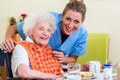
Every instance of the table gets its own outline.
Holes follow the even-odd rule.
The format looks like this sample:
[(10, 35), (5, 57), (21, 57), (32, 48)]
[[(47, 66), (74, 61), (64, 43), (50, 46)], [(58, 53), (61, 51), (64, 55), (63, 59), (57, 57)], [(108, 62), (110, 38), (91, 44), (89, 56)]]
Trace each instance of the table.
[[(96, 75), (96, 78), (92, 79), (83, 79), (86, 80), (105, 80), (103, 76), (103, 73), (99, 73), (97, 77)], [(117, 75), (117, 79), (116, 80), (120, 80), (120, 68), (118, 68), (117, 71), (118, 71)], [(64, 80), (62, 79), (60, 79), (60, 80)], [(66, 78), (65, 80), (67, 80)], [(112, 79), (114, 80), (116, 79)], [(59, 79), (58, 79), (58, 80), (59, 80)]]
[[(103, 77), (103, 73), (100, 73), (98, 77), (95, 79), (90, 79), (93, 80), (104, 80)], [(117, 75), (117, 79), (115, 80), (120, 80), (120, 68), (118, 68), (117, 71), (118, 71)]]

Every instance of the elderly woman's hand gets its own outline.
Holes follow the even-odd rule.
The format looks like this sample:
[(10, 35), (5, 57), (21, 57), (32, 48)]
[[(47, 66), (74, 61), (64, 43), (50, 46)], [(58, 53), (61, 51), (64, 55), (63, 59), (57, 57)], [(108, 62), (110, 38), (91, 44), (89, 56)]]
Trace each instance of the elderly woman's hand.
[(55, 80), (61, 77), (63, 77), (63, 75), (58, 75), (50, 74), (50, 76), (47, 76), (50, 78), (46, 80)]
[(3, 43), (2, 41), (2, 46), (3, 50), (8, 51), (6, 52), (11, 52), (14, 48), (16, 44), (16, 43), (13, 39), (10, 38), (6, 39)]

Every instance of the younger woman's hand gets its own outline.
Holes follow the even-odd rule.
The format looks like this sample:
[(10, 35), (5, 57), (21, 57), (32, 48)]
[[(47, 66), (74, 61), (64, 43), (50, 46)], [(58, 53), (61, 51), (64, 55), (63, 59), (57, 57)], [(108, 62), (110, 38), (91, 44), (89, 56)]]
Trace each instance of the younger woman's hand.
[(64, 53), (59, 51), (54, 51), (52, 52), (53, 54), (57, 59), (60, 63), (63, 63), (65, 58), (64, 55)]
[[(89, 63), (86, 63), (81, 65), (81, 70), (84, 71), (89, 71), (89, 67), (90, 67)], [(103, 72), (102, 65), (100, 67), (100, 72)]]
[(7, 51), (8, 52), (12, 52), (12, 51), (16, 45), (17, 44), (13, 39), (9, 38), (10, 39), (6, 39), (6, 40), (2, 42), (2, 46), (3, 50)]

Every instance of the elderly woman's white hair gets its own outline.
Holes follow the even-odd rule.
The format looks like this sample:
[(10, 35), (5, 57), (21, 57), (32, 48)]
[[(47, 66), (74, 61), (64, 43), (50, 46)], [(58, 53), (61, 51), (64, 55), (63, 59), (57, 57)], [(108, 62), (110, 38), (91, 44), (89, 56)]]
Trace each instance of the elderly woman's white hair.
[(48, 22), (50, 25), (52, 29), (53, 34), (56, 29), (56, 22), (55, 17), (51, 14), (47, 12), (42, 13), (44, 12), (38, 12), (36, 13), (32, 13), (26, 17), (25, 22), (24, 20), (23, 31), (24, 32), (26, 36), (30, 36), (29, 33), (35, 26), (37, 22)]

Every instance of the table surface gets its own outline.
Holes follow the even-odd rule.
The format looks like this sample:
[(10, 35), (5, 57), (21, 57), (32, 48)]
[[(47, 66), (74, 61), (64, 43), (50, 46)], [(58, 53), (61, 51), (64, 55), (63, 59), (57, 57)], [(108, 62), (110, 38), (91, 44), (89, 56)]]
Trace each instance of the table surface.
[[(117, 79), (116, 80), (120, 80), (120, 68), (117, 69)], [(91, 80), (99, 80), (99, 79), (91, 79)], [(101, 80), (101, 79), (100, 79)]]
[[(89, 79), (90, 80), (106, 80), (104, 79), (103, 78), (103, 73), (99, 73), (97, 78), (97, 75), (96, 78), (92, 79)], [(117, 71), (118, 72), (117, 75), (117, 79), (113, 79), (116, 80), (120, 80), (120, 68), (118, 68)], [(88, 80), (88, 79), (84, 79), (84, 80)], [(59, 79), (58, 78), (58, 80), (59, 80)], [(60, 78), (60, 80), (61, 80), (61, 79)], [(66, 79), (65, 78), (65, 80), (66, 80)]]

